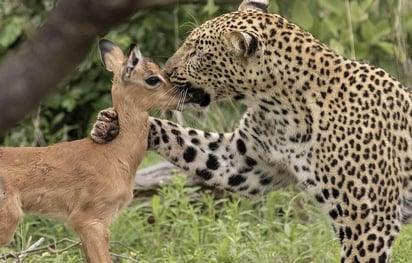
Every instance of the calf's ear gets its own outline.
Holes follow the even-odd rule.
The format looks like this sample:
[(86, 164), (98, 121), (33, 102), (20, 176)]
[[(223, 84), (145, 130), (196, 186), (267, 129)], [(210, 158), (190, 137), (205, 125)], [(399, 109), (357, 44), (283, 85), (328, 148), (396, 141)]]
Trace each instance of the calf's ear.
[(133, 70), (144, 58), (139, 48), (136, 44), (132, 44), (129, 48), (128, 56), (126, 65), (125, 76), (123, 76), (127, 79), (130, 78), (131, 74), (131, 73)]
[(100, 56), (102, 63), (108, 71), (114, 71), (120, 68), (124, 59), (124, 55), (121, 49), (115, 44), (111, 41), (106, 39), (103, 39), (99, 40), (99, 48)]

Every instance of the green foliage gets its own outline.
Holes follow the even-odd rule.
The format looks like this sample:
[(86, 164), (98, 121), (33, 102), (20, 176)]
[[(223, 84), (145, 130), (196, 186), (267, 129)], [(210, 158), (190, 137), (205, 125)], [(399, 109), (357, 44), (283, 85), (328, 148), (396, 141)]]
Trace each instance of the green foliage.
[[(365, 0), (357, 1), (318, 0), (314, 1), (281, 0), (271, 2), (270, 11), (281, 14), (311, 32), (338, 52), (352, 58), (369, 61), (384, 68), (394, 75), (403, 78), (405, 83), (411, 83), (410, 74), (401, 68), (412, 56), (412, 7), (408, 6), (407, 1), (396, 1), (392, 0), (380, 1)], [(102, 69), (95, 46), (89, 56), (72, 76), (65, 82), (61, 84), (58, 92), (43, 101), (37, 112), (31, 115), (11, 129), (1, 141), (5, 145), (43, 145), (87, 136), (98, 111), (111, 105), (110, 91), (110, 75)], [(131, 42), (137, 42), (146, 56), (152, 57), (157, 63), (163, 63), (173, 52), (193, 27), (214, 16), (236, 9), (236, 5), (219, 5), (215, 0), (209, 0), (203, 5), (188, 5), (138, 12), (125, 23), (113, 29), (107, 36), (116, 41), (125, 49)], [(19, 2), (8, 0), (0, 2), (0, 57), (23, 43), (40, 25), (55, 4), (54, 0), (31, 1)], [(222, 111), (214, 109), (210, 110), (211, 114), (206, 114), (207, 125), (198, 124), (199, 111), (185, 110), (185, 119), (194, 120), (190, 124), (197, 127), (216, 127), (220, 130), (230, 130), (234, 124), (230, 120), (236, 120), (242, 108), (236, 105)], [(406, 48), (401, 48), (397, 40), (399, 35), (406, 40)], [(226, 121), (216, 119), (217, 115), (228, 117), (230, 125), (220, 125)], [(399, 23), (404, 26), (399, 29)], [(236, 109), (233, 115), (232, 109)]]
[[(274, 192), (263, 198), (250, 199), (229, 195), (217, 199), (209, 192), (198, 193), (196, 188), (184, 188), (184, 178), (177, 177), (172, 184), (164, 188), (148, 202), (129, 208), (120, 215), (111, 227), (111, 251), (118, 262), (164, 262), (311, 262), (331, 262), (336, 261), (339, 250), (337, 242), (325, 219), (304, 194), (289, 189), (283, 192)], [(26, 259), (30, 262), (79, 262), (81, 258), (80, 246), (69, 247), (79, 239), (74, 236), (72, 231), (53, 221), (29, 215), (20, 226), (15, 239), (11, 245), (0, 249), (0, 255), (13, 251), (18, 251), (28, 247), (27, 240), (37, 241), (41, 236), (46, 238), (45, 244), (56, 244), (54, 249), (61, 250), (57, 254), (52, 250), (44, 249), (32, 254)]]
[[(179, 262), (202, 263), (206, 262), (227, 263), (233, 262), (244, 263), (253, 262), (272, 263), (295, 262), (299, 263), (312, 262), (339, 262), (339, 242), (334, 235), (327, 219), (304, 193), (297, 192), (293, 189), (271, 192), (267, 196), (252, 199), (226, 194), (217, 200), (211, 192), (197, 192), (197, 188), (184, 188), (184, 178), (177, 177), (172, 184), (165, 187), (149, 201), (138, 204), (123, 211), (111, 226), (110, 250), (116, 262), (133, 262), (148, 263)], [(52, 262), (81, 262), (82, 255), (77, 236), (60, 223), (38, 216), (28, 215), (19, 227), (12, 245), (0, 248), (0, 262), (4, 254), (24, 250), (28, 245), (28, 239), (32, 243), (42, 237), (46, 239), (40, 250), (29, 254), (27, 261), (35, 263)], [(412, 255), (410, 248), (412, 241), (412, 226), (406, 226), (395, 243), (394, 254), (394, 262), (409, 262)]]
[[(394, 75), (400, 75), (404, 77), (402, 72), (399, 72), (399, 64), (403, 63), (408, 55), (409, 59), (412, 55), (412, 29), (410, 26), (412, 18), (412, 8), (407, 1), (380, 1), (368, 0), (352, 1), (346, 0), (342, 1), (330, 0), (303, 1), (294, 0), (290, 1), (279, 1), (278, 7), (273, 8), (283, 14), (286, 9), (287, 17), (310, 32), (337, 52), (350, 58), (359, 60), (363, 60), (382, 67)], [(399, 47), (396, 44), (396, 33), (401, 33), (407, 40), (409, 53), (400, 53)], [(397, 26), (396, 18), (405, 26), (402, 29)], [(398, 30), (402, 30), (402, 32), (395, 32)]]
[[(402, 78), (405, 83), (412, 83), (407, 65), (412, 55), (412, 7), (406, 0), (382, 0), (378, 1), (368, 0), (353, 1), (325, 0), (306, 1), (294, 0), (271, 1), (270, 11), (280, 14), (303, 27), (341, 54), (361, 60), (366, 60), (387, 70), (394, 75)], [(38, 110), (10, 130), (0, 141), (4, 145), (24, 146), (29, 145), (42, 145), (80, 138), (87, 136), (98, 111), (111, 105), (110, 88), (110, 74), (106, 73), (101, 66), (95, 46), (89, 56), (78, 68), (76, 72), (60, 85), (58, 92), (43, 101)], [(139, 12), (108, 33), (107, 37), (119, 43), (123, 48), (127, 48), (130, 43), (137, 42), (145, 55), (151, 57), (158, 63), (164, 63), (191, 30), (197, 25), (217, 15), (237, 9), (235, 4), (224, 4), (215, 0), (207, 0), (204, 4), (171, 6), (154, 10)], [(23, 3), (10, 0), (0, 2), (0, 57), (19, 46), (41, 25), (47, 14), (55, 5), (56, 0), (27, 1)], [(194, 110), (185, 110), (184, 117), (191, 126), (231, 130), (243, 109), (238, 105), (228, 105), (223, 111), (221, 107), (215, 107), (205, 113)], [(406, 41), (406, 48), (399, 45), (399, 37)], [(207, 117), (199, 118), (199, 113)], [(223, 117), (226, 119), (219, 119), (215, 116)]]

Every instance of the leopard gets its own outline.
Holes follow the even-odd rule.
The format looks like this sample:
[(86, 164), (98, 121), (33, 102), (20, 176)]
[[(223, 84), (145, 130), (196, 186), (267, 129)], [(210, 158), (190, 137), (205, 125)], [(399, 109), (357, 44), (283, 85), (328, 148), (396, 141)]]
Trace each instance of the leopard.
[[(165, 63), (164, 69), (174, 86), (187, 94), (186, 102), (206, 108), (212, 101), (233, 100), (245, 105), (246, 109), (233, 133), (206, 131), (180, 125), (169, 120), (151, 117), (148, 122), (149, 132), (149, 148), (193, 176), (199, 177), (208, 185), (247, 196), (263, 195), (291, 184), (295, 184), (308, 193), (330, 219), (334, 231), (340, 242), (340, 262), (390, 262), (393, 245), (403, 225), (412, 222), (412, 92), (383, 69), (365, 62), (350, 59), (339, 54), (317, 39), (310, 33), (280, 15), (268, 13), (268, 0), (244, 0), (237, 10), (209, 20), (192, 30), (180, 47)], [(91, 134), (94, 140), (103, 143), (114, 139), (120, 127), (116, 121), (116, 113), (109, 109), (100, 113)]]

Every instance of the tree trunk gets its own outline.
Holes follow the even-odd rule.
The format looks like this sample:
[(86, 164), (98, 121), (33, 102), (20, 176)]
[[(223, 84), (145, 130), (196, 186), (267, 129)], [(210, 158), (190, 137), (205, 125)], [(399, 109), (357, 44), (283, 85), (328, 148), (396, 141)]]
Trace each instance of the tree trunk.
[(58, 84), (73, 71), (78, 64), (85, 58), (97, 38), (106, 34), (111, 27), (123, 21), (136, 11), (181, 2), (190, 2), (188, 0), (89, 0), (60, 0), (44, 24), (16, 53), (10, 54), (0, 65), (0, 136), (4, 134), (5, 130), (35, 108), (43, 97), (52, 91), (57, 89)]

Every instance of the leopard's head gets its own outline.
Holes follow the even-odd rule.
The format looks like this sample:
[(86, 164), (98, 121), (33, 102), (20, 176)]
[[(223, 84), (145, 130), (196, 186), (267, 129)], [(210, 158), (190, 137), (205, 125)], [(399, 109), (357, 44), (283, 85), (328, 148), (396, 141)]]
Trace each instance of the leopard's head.
[(247, 101), (255, 96), (257, 90), (263, 88), (258, 86), (269, 77), (262, 72), (267, 70), (265, 64), (265, 41), (270, 35), (266, 26), (267, 13), (268, 1), (264, 0), (248, 1), (244, 0), (240, 6), (238, 11), (226, 14), (206, 22), (193, 30), (182, 45), (166, 63), (165, 69), (173, 84), (187, 90), (191, 102), (206, 106), (213, 100), (232, 98), (236, 100)]

